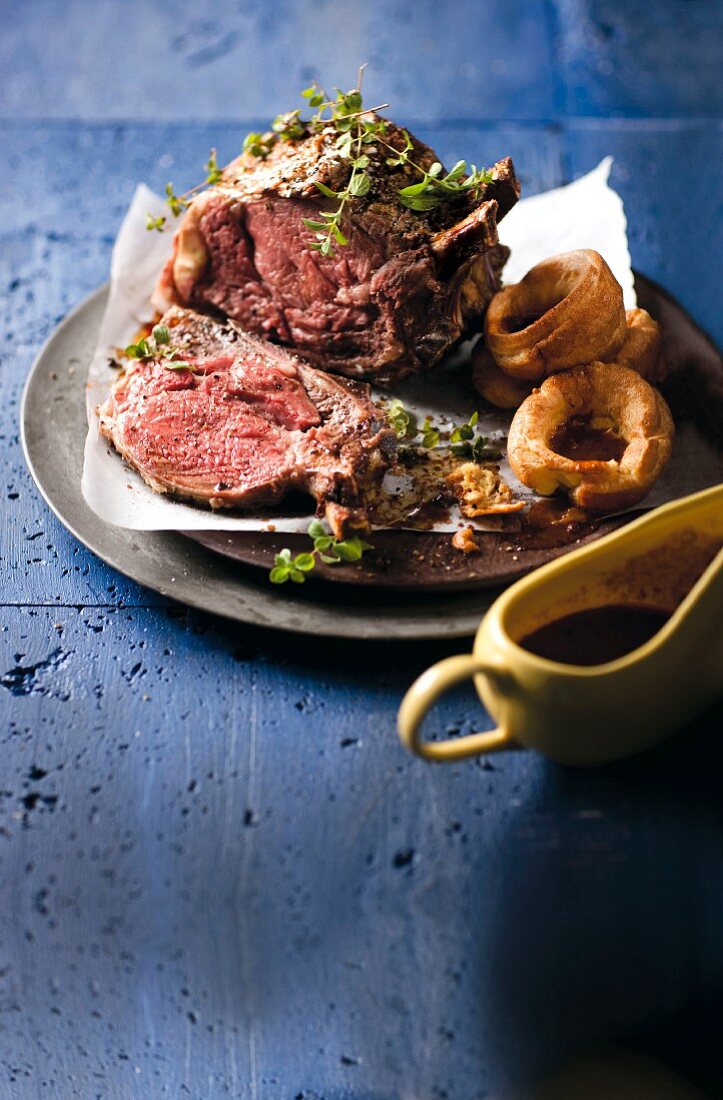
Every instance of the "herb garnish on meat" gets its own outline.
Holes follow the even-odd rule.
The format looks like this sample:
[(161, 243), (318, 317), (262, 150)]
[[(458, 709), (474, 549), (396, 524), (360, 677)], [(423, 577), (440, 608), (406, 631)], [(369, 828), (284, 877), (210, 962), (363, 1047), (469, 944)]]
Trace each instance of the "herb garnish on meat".
[(151, 335), (127, 346), (123, 351), (128, 358), (144, 361), (153, 360), (161, 361), (167, 369), (196, 371), (196, 367), (188, 362), (182, 359), (182, 352), (178, 349), (172, 347), (170, 341), (170, 329), (164, 325), (156, 325), (152, 330)]
[[(308, 247), (326, 257), (332, 257), (336, 246), (345, 246), (349, 241), (342, 224), (349, 201), (367, 196), (373, 185), (373, 164), (371, 156), (381, 145), (390, 155), (385, 158), (388, 167), (409, 167), (421, 177), (419, 181), (397, 189), (398, 202), (408, 210), (426, 212), (466, 194), (476, 199), (482, 187), (494, 181), (490, 172), (459, 160), (447, 174), (438, 160), (426, 168), (413, 161), (414, 143), (406, 130), (401, 131), (404, 144), (401, 149), (387, 140), (387, 122), (375, 113), (390, 105), (385, 103), (373, 108), (364, 108), (361, 89), (365, 65), (361, 66), (356, 87), (346, 92), (337, 88), (335, 98), (330, 96), (316, 82), (301, 93), (310, 108), (316, 109), (309, 119), (302, 119), (300, 108), (278, 115), (271, 125), (271, 131), (248, 133), (243, 144), (243, 152), (265, 160), (277, 142), (295, 142), (311, 134), (332, 128), (336, 132), (335, 147), (341, 159), (348, 162), (351, 170), (345, 186), (337, 191), (316, 180), (315, 185), (324, 197), (335, 202), (334, 208), (319, 211), (317, 218), (303, 218), (303, 225), (313, 233)], [(212, 150), (209, 160), (205, 166), (207, 174), (203, 183), (180, 195), (169, 182), (166, 187), (166, 202), (175, 218), (188, 208), (194, 194), (206, 186), (212, 186), (223, 177), (216, 160), (216, 151)], [(166, 223), (166, 217), (148, 214), (146, 229), (162, 231)]]

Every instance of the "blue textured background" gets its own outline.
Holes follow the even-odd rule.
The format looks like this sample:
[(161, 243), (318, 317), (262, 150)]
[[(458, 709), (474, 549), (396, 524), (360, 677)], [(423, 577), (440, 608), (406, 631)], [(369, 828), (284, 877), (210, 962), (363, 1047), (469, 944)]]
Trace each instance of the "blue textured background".
[[(510, 151), (528, 194), (573, 178), (613, 153), (613, 182), (625, 199), (634, 264), (669, 289), (721, 343), (721, 58), (723, 6), (704, 0), (504, 0), (437, 3), (226, 0), (202, 7), (190, 0), (4, 0), (0, 4), (0, 245), (2, 260), (0, 579), (0, 1097), (238, 1097), (261, 1100), (476, 1100), (522, 1085), (580, 1041), (613, 1036), (661, 1051), (718, 1096), (723, 1073), (721, 994), (723, 978), (720, 710), (644, 761), (592, 773), (567, 772), (526, 753), (436, 769), (409, 758), (397, 745), (392, 723), (400, 697), (413, 675), (451, 647), (322, 645), (229, 626), (177, 608), (119, 576), (75, 543), (40, 501), (22, 464), (17, 425), (19, 394), (34, 353), (66, 311), (106, 278), (112, 241), (136, 182), (191, 184), (211, 145), (230, 158), (248, 129), (291, 105), (310, 78), (350, 85), (359, 61), (368, 60), (367, 91), (450, 159), (489, 161)], [(458, 693), (438, 708), (439, 726), (466, 731), (487, 721), (470, 694)]]

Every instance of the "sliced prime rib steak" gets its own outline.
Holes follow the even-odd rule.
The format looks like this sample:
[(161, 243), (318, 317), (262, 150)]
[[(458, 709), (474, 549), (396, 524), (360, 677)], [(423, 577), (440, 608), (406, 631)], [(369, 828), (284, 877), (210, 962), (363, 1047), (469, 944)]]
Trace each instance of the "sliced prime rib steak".
[(192, 369), (174, 369), (169, 359), (133, 360), (115, 384), (108, 400), (98, 408), (100, 431), (154, 490), (216, 508), (252, 509), (277, 503), (290, 490), (304, 491), (316, 499), (318, 514), (325, 515), (335, 535), (341, 538), (369, 527), (363, 497), (395, 460), (396, 438), (381, 410), (369, 399), (368, 386), (339, 379), (315, 369), (284, 350), (250, 335), (236, 327), (186, 309), (172, 307), (160, 321), (170, 330), (171, 345)]
[[(371, 188), (367, 196), (349, 200), (342, 224), (349, 243), (327, 258), (308, 248), (311, 235), (301, 219), (319, 217), (319, 210), (334, 208), (334, 200), (322, 197), (316, 182), (338, 192), (348, 181), (350, 167), (334, 146), (338, 131), (329, 127), (296, 140), (278, 140), (265, 160), (246, 152), (226, 168), (219, 183), (195, 197), (175, 233), (173, 254), (158, 280), (153, 299), (158, 310), (175, 303), (235, 319), (247, 330), (287, 346), (321, 369), (387, 385), (410, 373), (431, 368), (454, 343), (478, 328), (490, 297), (499, 286), (499, 276), (509, 251), (498, 243), (497, 223), (519, 199), (519, 187), (510, 158), (499, 161), (490, 171), (493, 179), (473, 197), (470, 191), (427, 212), (414, 212), (400, 205), (398, 189), (419, 181), (419, 173), (409, 165), (388, 166), (389, 149), (369, 145)], [(414, 161), (427, 170), (437, 159), (433, 150), (413, 138)], [(404, 148), (404, 132), (388, 121), (384, 139), (397, 148)]]

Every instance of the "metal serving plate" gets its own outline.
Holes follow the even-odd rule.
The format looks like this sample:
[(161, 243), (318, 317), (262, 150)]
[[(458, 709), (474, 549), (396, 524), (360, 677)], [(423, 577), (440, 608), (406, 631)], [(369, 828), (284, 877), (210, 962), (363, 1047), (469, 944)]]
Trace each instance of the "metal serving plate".
[[(389, 585), (329, 584), (315, 579), (302, 586), (270, 587), (266, 570), (275, 550), (270, 536), (259, 533), (258, 542), (246, 540), (243, 545), (198, 531), (190, 538), (179, 533), (133, 531), (105, 524), (86, 505), (80, 489), (86, 424), (84, 389), (87, 370), (106, 302), (107, 286), (101, 287), (62, 321), (37, 357), (26, 382), (21, 413), (22, 442), (29, 469), (47, 503), (70, 532), (107, 563), (139, 583), (193, 607), (258, 626), (316, 635), (376, 639), (423, 639), (470, 636), (497, 593), (488, 586), (513, 578), (500, 572), (500, 553), (491, 553), (489, 570), (478, 571), (475, 586), (431, 591), (428, 577), (422, 591)], [(723, 364), (717, 350), (677, 303), (647, 280), (637, 277), (641, 304), (660, 320), (666, 335), (666, 350), (685, 371), (683, 406), (705, 434), (719, 434), (723, 384)], [(578, 543), (534, 553), (513, 570), (521, 573)], [(445, 539), (445, 546), (450, 537), (399, 532), (404, 539)], [(605, 524), (595, 533), (585, 532), (585, 539), (605, 532)]]

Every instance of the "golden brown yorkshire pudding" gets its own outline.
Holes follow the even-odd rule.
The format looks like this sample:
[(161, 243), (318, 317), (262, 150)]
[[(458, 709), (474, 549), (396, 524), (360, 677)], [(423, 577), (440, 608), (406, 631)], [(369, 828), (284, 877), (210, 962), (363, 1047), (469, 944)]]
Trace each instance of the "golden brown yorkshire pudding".
[(553, 256), (532, 268), (519, 283), (504, 288), (493, 297), (488, 308), (485, 323), (485, 341), (500, 369), (514, 378), (538, 381), (553, 373), (596, 360), (611, 361), (627, 336), (622, 290), (602, 256), (594, 250), (585, 249)]
[(508, 438), (508, 458), (513, 471), (523, 483), (545, 496), (563, 487), (578, 506), (597, 511), (612, 511), (634, 505), (648, 493), (669, 459), (675, 427), (670, 411), (663, 397), (635, 371), (620, 365), (597, 362), (549, 377), (515, 412)]
[(504, 373), (496, 364), (491, 354), (480, 338), (472, 353), (472, 381), (477, 392), (487, 401), (498, 408), (507, 409), (517, 408), (530, 393), (533, 383), (515, 378)]
[(615, 356), (615, 363), (635, 369), (643, 378), (652, 383), (657, 383), (665, 377), (667, 369), (663, 353), (663, 341), (660, 327), (647, 311), (637, 308), (626, 312), (627, 333), (624, 343)]

